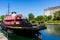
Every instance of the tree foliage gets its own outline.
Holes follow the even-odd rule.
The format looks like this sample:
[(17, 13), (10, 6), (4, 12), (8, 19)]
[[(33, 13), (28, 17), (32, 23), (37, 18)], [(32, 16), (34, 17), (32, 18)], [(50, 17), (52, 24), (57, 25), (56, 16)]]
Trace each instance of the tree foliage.
[(44, 19), (44, 17), (42, 16), (37, 16), (36, 19), (36, 21), (43, 21)]
[(48, 21), (47, 17), (48, 16), (44, 15), (44, 21)]
[(28, 18), (30, 21), (34, 19), (34, 17), (33, 13), (29, 13)]
[(60, 9), (58, 12), (57, 10), (54, 14), (54, 20), (58, 20), (58, 19), (60, 16)]
[(5, 16), (3, 14), (1, 17), (2, 21), (3, 20)]
[(44, 21), (48, 21), (52, 19), (52, 16), (51, 15), (47, 16), (44, 15)]
[(51, 20), (52, 16), (50, 15), (46, 17), (48, 18), (46, 19)]

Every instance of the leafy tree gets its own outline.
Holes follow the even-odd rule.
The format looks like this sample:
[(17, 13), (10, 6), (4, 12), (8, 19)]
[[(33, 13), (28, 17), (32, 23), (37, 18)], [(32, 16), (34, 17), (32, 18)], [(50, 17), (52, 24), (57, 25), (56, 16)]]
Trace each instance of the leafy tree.
[(1, 20), (1, 15), (0, 18)]
[(31, 20), (33, 24), (34, 23), (36, 22), (35, 18)]
[(52, 16), (50, 15), (46, 17), (48, 18), (46, 19), (51, 20)]
[(34, 18), (34, 17), (33, 13), (29, 13), (28, 18), (31, 22)]
[(52, 18), (52, 16), (50, 15), (48, 16), (44, 15), (44, 20), (45, 22), (51, 20)]
[(3, 14), (1, 17), (2, 21), (3, 20), (5, 16)]
[(44, 16), (44, 20), (46, 23), (47, 20), (47, 16), (45, 14)]
[(54, 20), (58, 20), (57, 19), (60, 15), (60, 9), (58, 12), (57, 10), (54, 14)]
[(36, 19), (36, 21), (44, 21), (44, 17), (42, 16), (37, 16)]

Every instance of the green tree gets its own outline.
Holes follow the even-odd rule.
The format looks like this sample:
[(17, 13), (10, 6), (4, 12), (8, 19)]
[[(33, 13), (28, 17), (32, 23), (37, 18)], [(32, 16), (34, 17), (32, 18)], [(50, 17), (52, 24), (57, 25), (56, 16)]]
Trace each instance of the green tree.
[(44, 17), (42, 16), (37, 16), (36, 19), (36, 21), (44, 21)]
[(60, 16), (60, 9), (58, 12), (57, 10), (54, 14), (54, 20), (56, 20), (58, 16), (59, 18)]
[(46, 17), (48, 18), (46, 19), (51, 20), (52, 18), (52, 16), (50, 15)]
[(44, 15), (44, 20), (45, 22), (51, 20), (52, 18), (52, 16), (50, 15), (48, 16)]
[(48, 20), (46, 15), (44, 15), (44, 21), (46, 22)]
[(1, 15), (0, 18), (1, 20)]
[(29, 13), (28, 18), (30, 21), (34, 20), (34, 16), (33, 13)]
[(3, 20), (5, 16), (3, 14), (1, 17), (2, 21)]

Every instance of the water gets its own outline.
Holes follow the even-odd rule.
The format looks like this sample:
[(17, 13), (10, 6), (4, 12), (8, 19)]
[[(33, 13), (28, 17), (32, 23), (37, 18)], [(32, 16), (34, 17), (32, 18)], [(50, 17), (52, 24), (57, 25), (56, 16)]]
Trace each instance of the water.
[(42, 35), (42, 40), (60, 40), (60, 25), (46, 25), (47, 29), (46, 30), (42, 30), (40, 31)]
[(20, 36), (13, 34), (9, 34), (9, 38), (8, 36), (9, 40), (32, 40), (32, 38), (21, 36)]

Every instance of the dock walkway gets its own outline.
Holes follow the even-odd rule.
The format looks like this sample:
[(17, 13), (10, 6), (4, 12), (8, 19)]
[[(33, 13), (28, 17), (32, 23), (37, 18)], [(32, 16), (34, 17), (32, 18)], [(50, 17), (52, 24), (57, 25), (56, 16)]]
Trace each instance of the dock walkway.
[(3, 33), (0, 33), (0, 40), (8, 40), (4, 35)]

